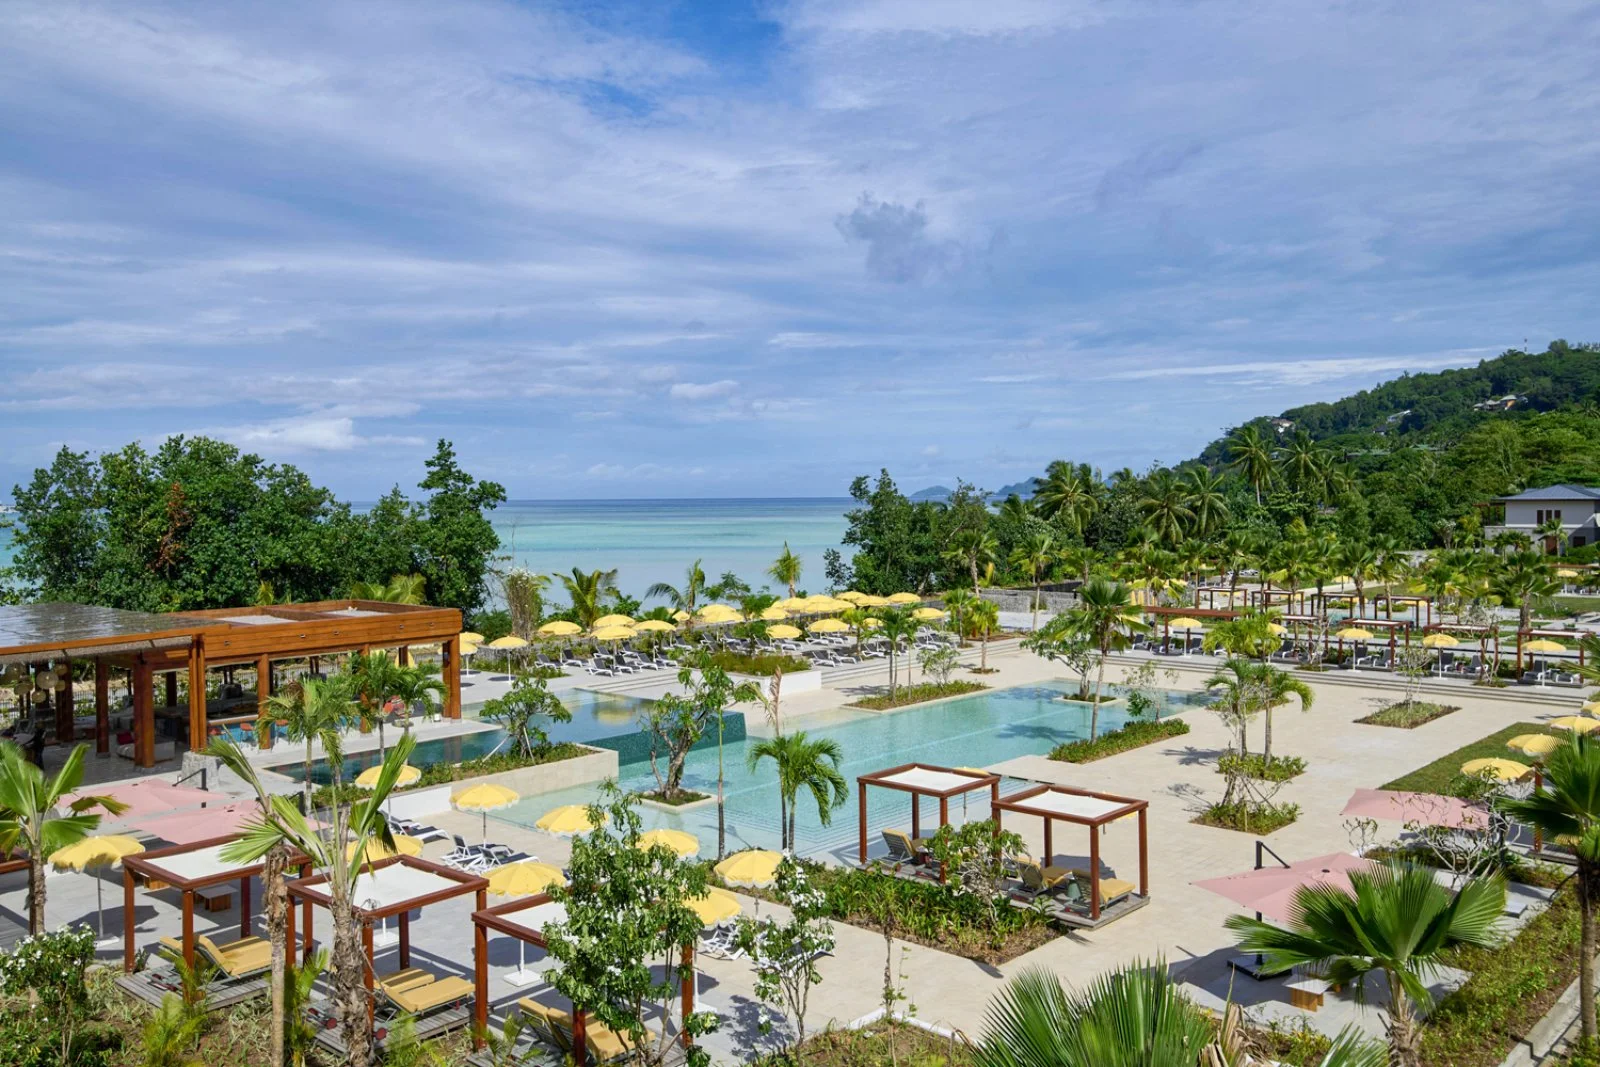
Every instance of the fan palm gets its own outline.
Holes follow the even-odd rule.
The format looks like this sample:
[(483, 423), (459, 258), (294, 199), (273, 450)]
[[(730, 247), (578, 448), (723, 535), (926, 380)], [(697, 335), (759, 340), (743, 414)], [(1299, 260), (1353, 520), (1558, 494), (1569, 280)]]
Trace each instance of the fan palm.
[(46, 862), (54, 851), (84, 839), (99, 825), (101, 816), (93, 808), (115, 816), (127, 807), (110, 796), (79, 795), (72, 800), (64, 816), (56, 811), (83, 781), (86, 745), (76, 745), (58, 772), (48, 779), (41, 768), (29, 761), (21, 748), (9, 741), (0, 741), (0, 855), (20, 846), (27, 853), (28, 867), (27, 909), (30, 936), (45, 932)]
[(1040, 605), (1040, 588), (1043, 580), (1058, 555), (1053, 535), (1046, 531), (1034, 531), (1014, 548), (1009, 558), (1010, 565), (1028, 576), (1033, 587), (1032, 612), (1032, 629), (1037, 630)]
[[(570, 575), (558, 575), (569, 596), (576, 621), (586, 629), (592, 629), (595, 620), (604, 615), (606, 598), (616, 592), (617, 570), (585, 572), (574, 566)], [(655, 593), (654, 586), (647, 596)]]
[(1229, 519), (1230, 511), (1223, 491), (1224, 477), (1203, 467), (1195, 467), (1188, 472), (1186, 505), (1193, 515), (1194, 533), (1202, 538), (1208, 536)]
[(785, 540), (782, 551), (767, 572), (775, 581), (786, 586), (789, 598), (795, 597), (796, 584), (801, 576), (803, 565), (801, 558), (792, 552)]
[(1099, 555), (1094, 549), (1084, 545), (1067, 545), (1060, 549), (1059, 560), (1063, 566), (1078, 577), (1081, 582), (1087, 582), (1090, 576), (1100, 559)]
[(1101, 702), (1106, 659), (1112, 651), (1120, 651), (1128, 647), (1133, 633), (1149, 629), (1131, 600), (1127, 586), (1096, 577), (1079, 590), (1079, 604), (1068, 612), (1069, 626), (1083, 635), (1095, 648), (1097, 655), (1096, 675), (1091, 716), (1091, 742), (1097, 737), (1098, 713)]
[(1239, 471), (1254, 490), (1257, 504), (1261, 505), (1263, 489), (1271, 486), (1276, 479), (1277, 473), (1273, 456), (1273, 443), (1268, 440), (1257, 425), (1248, 425), (1236, 429), (1225, 442), (1229, 466)]
[(1420, 1067), (1419, 1038), (1415, 1009), (1431, 1003), (1426, 981), (1438, 973), (1448, 950), (1459, 945), (1490, 946), (1497, 937), (1495, 925), (1505, 906), (1505, 883), (1499, 876), (1467, 880), (1455, 894), (1437, 882), (1428, 868), (1393, 865), (1349, 872), (1351, 892), (1324, 883), (1300, 888), (1296, 894), (1287, 928), (1244, 915), (1230, 916), (1225, 926), (1239, 936), (1241, 950), (1261, 954), (1268, 969), (1314, 968), (1336, 985), (1351, 987), (1359, 999), (1366, 996), (1366, 979), (1377, 972), (1387, 979), (1389, 998), (1387, 1017), (1391, 1057), (1399, 1067)]
[(1540, 832), (1545, 838), (1570, 841), (1577, 864), (1577, 898), (1580, 908), (1581, 936), (1579, 990), (1582, 1037), (1591, 1042), (1597, 1038), (1594, 959), (1598, 950), (1595, 907), (1600, 899), (1600, 743), (1587, 734), (1574, 734), (1570, 742), (1546, 757), (1540, 787), (1526, 799), (1504, 799), (1500, 806), (1507, 814)]
[(1527, 631), (1530, 627), (1534, 602), (1538, 599), (1553, 596), (1561, 590), (1561, 582), (1549, 557), (1537, 551), (1528, 550), (1514, 552), (1500, 559), (1492, 574), (1489, 587), (1505, 604), (1519, 607), (1518, 631)]
[(844, 804), (848, 797), (848, 785), (840, 770), (842, 751), (837, 741), (831, 738), (810, 739), (804, 731), (762, 739), (750, 747), (747, 753), (747, 766), (753, 773), (763, 759), (771, 759), (776, 766), (780, 796), (780, 826), (781, 848), (787, 851), (795, 848), (795, 821), (798, 794), (803, 789), (810, 793), (816, 803), (820, 824), (825, 827), (831, 824), (832, 812)]

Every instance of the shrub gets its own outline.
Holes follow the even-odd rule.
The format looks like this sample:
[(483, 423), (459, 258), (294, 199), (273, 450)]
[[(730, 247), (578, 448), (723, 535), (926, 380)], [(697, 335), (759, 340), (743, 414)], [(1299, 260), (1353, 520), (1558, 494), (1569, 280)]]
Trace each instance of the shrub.
[(1083, 739), (1059, 744), (1050, 754), (1050, 759), (1074, 763), (1086, 763), (1162, 740), (1187, 734), (1190, 730), (1189, 724), (1181, 718), (1170, 718), (1163, 720), (1130, 720), (1118, 729), (1101, 734), (1094, 740)]
[(886, 710), (937, 699), (967, 694), (987, 689), (985, 684), (962, 680), (953, 680), (941, 684), (931, 682), (899, 687), (892, 696), (886, 693), (862, 698), (852, 702), (851, 706), (861, 707), (872, 710)]
[(1239, 802), (1228, 804), (1219, 803), (1211, 805), (1192, 821), (1199, 824), (1229, 829), (1252, 834), (1269, 834), (1296, 821), (1300, 810), (1298, 805), (1290, 803), (1280, 804), (1269, 802)]
[(18, 942), (10, 953), (0, 957), (0, 992), (7, 1000), (0, 1018), (0, 1062), (28, 1067), (48, 1064), (97, 1065), (110, 1062), (109, 1055), (120, 1043), (115, 1035), (100, 1027), (86, 1027), (91, 999), (85, 973), (94, 959), (94, 934), (88, 926), (77, 926), (27, 937)]
[(1305, 772), (1306, 764), (1303, 758), (1295, 756), (1274, 756), (1268, 759), (1259, 753), (1251, 753), (1243, 756), (1230, 750), (1218, 759), (1218, 772), (1225, 775), (1238, 774), (1257, 780), (1275, 783), (1287, 782)]
[(1366, 717), (1357, 720), (1358, 723), (1405, 729), (1412, 729), (1460, 709), (1456, 706), (1416, 700), (1392, 702)]
[(786, 675), (811, 669), (811, 663), (803, 658), (771, 653), (755, 654), (738, 652), (724, 649), (709, 654), (709, 662), (727, 672), (755, 675), (766, 677), (775, 674), (780, 668)]

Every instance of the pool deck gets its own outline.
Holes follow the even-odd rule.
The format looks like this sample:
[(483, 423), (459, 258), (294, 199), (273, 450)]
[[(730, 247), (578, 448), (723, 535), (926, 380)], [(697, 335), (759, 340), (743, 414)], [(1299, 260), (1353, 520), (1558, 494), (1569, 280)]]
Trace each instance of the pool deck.
[[(1284, 980), (1257, 983), (1228, 975), (1232, 940), (1221, 924), (1236, 907), (1191, 883), (1251, 867), (1254, 836), (1192, 824), (1194, 814), (1220, 795), (1222, 781), (1213, 764), (1229, 740), (1220, 719), (1198, 707), (1186, 712), (1190, 734), (1084, 765), (1059, 764), (1042, 756), (1023, 756), (986, 768), (1020, 778), (1149, 798), (1150, 904), (1094, 930), (1075, 930), (1001, 966), (981, 964), (920, 945), (895, 944), (893, 964), (920, 1019), (975, 1036), (981, 1031), (985, 1007), (1007, 978), (1030, 966), (1044, 967), (1072, 984), (1085, 982), (1107, 969), (1137, 960), (1163, 959), (1200, 1003), (1218, 1008), (1230, 990), (1257, 1018), (1305, 1019), (1320, 1029), (1336, 1030), (1348, 1021), (1379, 1033), (1378, 1011), (1332, 995), (1314, 1016), (1290, 1007)], [(1274, 751), (1307, 757), (1308, 772), (1286, 785), (1276, 799), (1301, 805), (1301, 819), (1266, 839), (1289, 861), (1352, 848), (1340, 811), (1356, 787), (1375, 787), (1460, 745), (1515, 721), (1548, 719), (1577, 709), (1579, 694), (1565, 694), (1565, 704), (1517, 699), (1523, 692), (1461, 688), (1449, 697), (1461, 710), (1411, 731), (1355, 723), (1395, 694), (1388, 690), (1305, 674), (1317, 698), (1311, 712), (1280, 708), (1274, 719)], [(812, 991), (808, 1029), (851, 1022), (880, 1000), (885, 948), (880, 933), (837, 923), (837, 949), (817, 964), (824, 981)], [(701, 1004), (725, 1017), (722, 1029), (706, 1041), (718, 1062), (747, 1061), (774, 1041), (761, 1035), (750, 967), (743, 961), (704, 959)], [(471, 977), (467, 907), (448, 901), (433, 907), (412, 927), (418, 964)], [(784, 700), (784, 728), (802, 728), (809, 716), (847, 702), (858, 688), (881, 683), (887, 667), (877, 662), (864, 670), (829, 672), (823, 692)], [(65, 872), (47, 877), (50, 923), (94, 921), (94, 876)], [(983, 681), (996, 688), (1060, 679), (1057, 666), (998, 643), (990, 646), (990, 664), (1000, 670)], [(141, 948), (179, 930), (178, 903), (171, 893), (138, 894), (138, 937)], [(491, 818), (491, 837), (560, 865), (571, 855), (568, 841)], [(497, 1014), (525, 993), (503, 979), (517, 964), (517, 946), (505, 939), (491, 939), (491, 981)], [(1136, 868), (1136, 834), (1113, 824), (1101, 839), (1105, 868), (1123, 877)], [(584, 676), (581, 685), (645, 696), (670, 684), (670, 677), (593, 681)], [(0, 913), (15, 920), (24, 914), (24, 876), (0, 876)], [(1056, 831), (1057, 863), (1083, 862), (1087, 841), (1064, 825)], [(477, 840), (480, 817), (449, 811), (429, 819), (443, 830)], [(122, 922), (118, 871), (106, 874), (106, 927), (120, 932)], [(1179, 664), (1178, 689), (1196, 689), (1211, 663)], [(236, 910), (198, 915), (199, 927), (238, 928)], [(1034, 851), (1042, 844), (1037, 820), (1019, 820), (1013, 828)], [(778, 906), (745, 898), (746, 913), (782, 913)], [(447, 849), (446, 842), (431, 842), (423, 854), (432, 859)], [(101, 950), (108, 961), (121, 953), (120, 943)], [(529, 967), (546, 966), (539, 953), (529, 951)], [(418, 737), (441, 736), (429, 725), (418, 729)], [(326, 937), (327, 917), (318, 915), (317, 933)], [(750, 716), (752, 733), (763, 729), (759, 714)], [(295, 758), (293, 753), (273, 753), (273, 763)], [(1258, 746), (1262, 728), (1256, 724), (1250, 737)], [(951, 752), (947, 762), (961, 764), (961, 752)], [(470, 719), (449, 729), (473, 729)]]

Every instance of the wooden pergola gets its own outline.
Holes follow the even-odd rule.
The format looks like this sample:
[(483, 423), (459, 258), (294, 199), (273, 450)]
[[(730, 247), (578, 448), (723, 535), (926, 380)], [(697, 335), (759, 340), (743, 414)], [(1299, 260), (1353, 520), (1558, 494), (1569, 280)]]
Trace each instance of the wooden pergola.
[[(133, 758), (138, 767), (155, 765), (157, 719), (182, 724), (179, 733), (190, 751), (201, 751), (223, 726), (253, 721), (264, 711), (272, 689), (273, 662), (393, 648), (403, 653), (413, 645), (440, 644), (445, 716), (460, 718), (460, 612), (455, 609), (359, 600), (340, 600), (159, 614), (69, 603), (45, 603), (0, 607), (0, 666), (65, 667), (66, 686), (49, 695), (56, 743), (71, 743), (76, 735), (72, 664), (93, 661), (96, 754), (111, 754), (109, 686), (113, 668), (127, 672), (132, 700)], [(227, 700), (208, 700), (206, 680), (209, 669), (254, 668), (258, 681), (255, 695)], [(155, 676), (165, 678), (165, 707), (155, 707)], [(178, 675), (188, 678), (188, 704), (178, 704)], [(271, 747), (270, 731), (257, 738), (261, 748)]]
[[(223, 849), (243, 835), (236, 833), (191, 843), (160, 848), (124, 857), (122, 861), (124, 889), (124, 971), (131, 974), (135, 967), (135, 892), (141, 880), (148, 889), (168, 887), (180, 890), (182, 897), (182, 942), (185, 964), (194, 966), (196, 941), (194, 926), (196, 892), (206, 888), (238, 882), (240, 895), (240, 937), (251, 936), (251, 880), (263, 874), (264, 862), (236, 864), (221, 858)], [(310, 859), (297, 852), (291, 856), (290, 866), (299, 868), (303, 876), (310, 873)], [(292, 943), (293, 908), (289, 912)], [(310, 907), (307, 903), (306, 914), (309, 927)]]
[[(1568, 651), (1576, 653), (1576, 664), (1581, 667), (1585, 664), (1585, 653), (1580, 639), (1586, 635), (1585, 631), (1530, 628), (1524, 631), (1520, 629), (1516, 635), (1516, 669), (1520, 674), (1524, 653), (1524, 644), (1530, 640), (1559, 640), (1573, 643), (1573, 647)], [(1543, 653), (1547, 657), (1553, 654)]]
[[(918, 763), (908, 763), (858, 776), (859, 863), (866, 864), (868, 848), (868, 786), (876, 786), (911, 794), (911, 838), (920, 838), (920, 802), (923, 797), (937, 797), (939, 804), (939, 827), (949, 824), (949, 799), (984, 787), (990, 790), (992, 802), (998, 800), (1001, 776), (972, 768), (954, 768)], [(941, 869), (941, 881), (946, 873)]]
[[(474, 912), (475, 1006), (474, 1040), (476, 1047), (482, 1047), (482, 1035), (487, 1028), (489, 999), (488, 936), (492, 932), (508, 936), (541, 949), (549, 947), (543, 932), (545, 925), (565, 920), (565, 906), (554, 901), (549, 893), (538, 893)], [(695, 1011), (694, 943), (683, 945), (680, 1018), (685, 1019)], [(585, 1067), (587, 1057), (585, 1008), (574, 1003), (572, 1007), (572, 1060), (576, 1067)], [(686, 1047), (693, 1040), (685, 1028), (680, 1037)]]
[(1005, 812), (1043, 819), (1043, 864), (1050, 864), (1053, 857), (1053, 822), (1062, 821), (1089, 828), (1089, 844), (1090, 916), (1093, 921), (1100, 919), (1100, 828), (1134, 813), (1138, 815), (1139, 896), (1148, 899), (1148, 801), (1139, 799), (1055, 785), (1039, 785), (1021, 791), (1003, 799), (997, 797), (990, 803), (997, 834)]
[(1161, 641), (1163, 649), (1168, 646), (1170, 635), (1170, 621), (1175, 618), (1187, 617), (1214, 624), (1231, 621), (1238, 618), (1241, 614), (1238, 610), (1210, 608), (1206, 609), (1171, 606), (1145, 606), (1140, 609), (1143, 614), (1150, 616), (1161, 625)]
[[(353, 916), (361, 928), (362, 945), (369, 964), (364, 970), (370, 1020), (374, 1006), (372, 994), (375, 968), (374, 922), (398, 916), (399, 937), (398, 962), (401, 970), (410, 966), (410, 912), (427, 906), (468, 894), (476, 894), (476, 909), (486, 908), (488, 882), (484, 878), (414, 856), (394, 856), (363, 866), (355, 877), (351, 892)], [(287, 887), (291, 902), (297, 899), (303, 902), (305, 914), (302, 936), (302, 960), (309, 960), (313, 951), (312, 904), (327, 908), (332, 906), (325, 873), (289, 882)], [(292, 946), (295, 936), (294, 908), (289, 909), (288, 941)]]

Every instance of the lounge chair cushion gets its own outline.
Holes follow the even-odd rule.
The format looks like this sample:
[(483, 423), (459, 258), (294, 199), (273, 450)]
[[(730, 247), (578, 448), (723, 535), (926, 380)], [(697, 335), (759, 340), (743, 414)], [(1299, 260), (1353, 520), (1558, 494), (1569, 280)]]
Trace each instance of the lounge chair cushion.
[(1055, 888), (1068, 879), (1072, 873), (1069, 869), (1055, 865), (1041, 866), (1035, 861), (1024, 857), (1018, 859), (1017, 864), (1024, 887), (1034, 892), (1047, 891)]
[(917, 859), (927, 855), (929, 838), (913, 838), (906, 832), (897, 828), (887, 828), (882, 831), (882, 836), (892, 855), (897, 857)]
[[(240, 978), (271, 968), (271, 943), (263, 938), (251, 936), (220, 944), (205, 935), (198, 935), (195, 940), (196, 951), (204, 956), (228, 978)], [(159, 943), (181, 957), (183, 953), (182, 942), (177, 938), (165, 937)]]
[(436, 976), (424, 969), (412, 967), (382, 975), (378, 979), (378, 985), (383, 991), (402, 990), (420, 985), (432, 983), (436, 980)]
[[(567, 1011), (543, 1004), (531, 998), (523, 998), (517, 1002), (519, 1009), (531, 1019), (537, 1031), (551, 1039), (559, 1050), (571, 1051), (574, 1017)], [(585, 1023), (585, 1040), (588, 1053), (600, 1062), (621, 1058), (634, 1049), (631, 1040), (626, 1034), (619, 1034), (590, 1016)]]
[[(1101, 877), (1099, 881), (1099, 889), (1102, 906), (1132, 894), (1136, 888), (1132, 882), (1112, 877)], [(1085, 898), (1087, 896), (1089, 881), (1089, 871), (1081, 868), (1072, 868), (1069, 873), (1081, 883)]]
[(384, 988), (384, 995), (405, 1012), (415, 1015), (424, 1013), (472, 996), (476, 990), (473, 983), (456, 976), (449, 976), (432, 981), (408, 985), (398, 989)]

